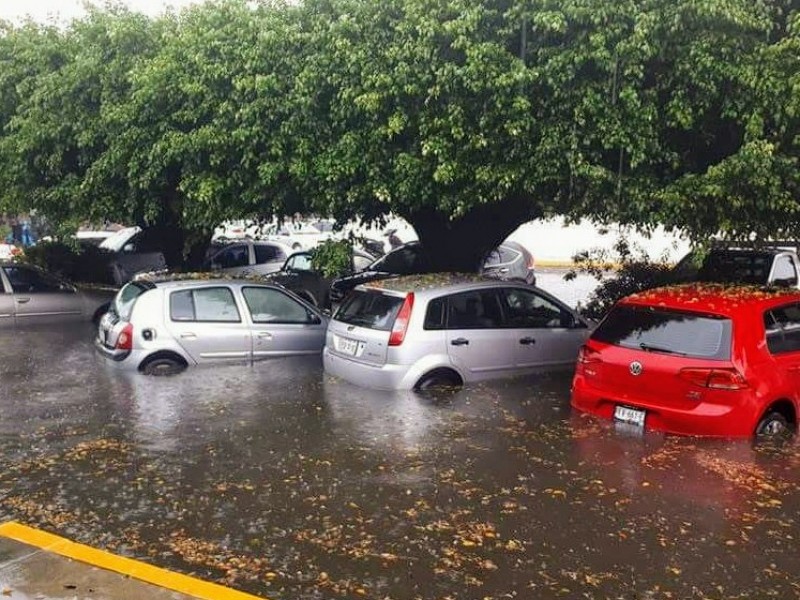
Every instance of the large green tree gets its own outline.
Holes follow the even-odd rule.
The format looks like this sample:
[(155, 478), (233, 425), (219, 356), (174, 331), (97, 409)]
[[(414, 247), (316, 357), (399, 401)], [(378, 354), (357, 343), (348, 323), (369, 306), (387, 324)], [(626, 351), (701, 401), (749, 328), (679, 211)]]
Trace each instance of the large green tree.
[(212, 228), (223, 219), (314, 211), (340, 219), (375, 220), (391, 212), (409, 220), (441, 269), (474, 269), (489, 250), (526, 220), (556, 214), (680, 228), (698, 237), (719, 232), (741, 235), (797, 235), (799, 198), (800, 24), (796, 0), (621, 0), (308, 0), (300, 4), (222, 0), (152, 20), (118, 8), (97, 10), (63, 30), (32, 25), (5, 27), (0, 35), (0, 207), (35, 208), (61, 223), (105, 217), (162, 227), (173, 246), (170, 263), (200, 255)]

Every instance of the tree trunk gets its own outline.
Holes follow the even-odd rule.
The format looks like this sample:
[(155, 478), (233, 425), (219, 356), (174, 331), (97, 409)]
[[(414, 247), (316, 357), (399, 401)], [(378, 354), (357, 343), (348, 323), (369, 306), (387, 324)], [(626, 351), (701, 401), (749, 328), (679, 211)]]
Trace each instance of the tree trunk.
[(495, 248), (511, 234), (519, 225), (542, 216), (535, 203), (529, 198), (515, 197), (498, 202), (472, 207), (466, 215), (453, 219), (449, 215), (433, 209), (423, 209), (402, 215), (414, 228), (429, 258), (432, 272), (479, 272), (488, 253)]

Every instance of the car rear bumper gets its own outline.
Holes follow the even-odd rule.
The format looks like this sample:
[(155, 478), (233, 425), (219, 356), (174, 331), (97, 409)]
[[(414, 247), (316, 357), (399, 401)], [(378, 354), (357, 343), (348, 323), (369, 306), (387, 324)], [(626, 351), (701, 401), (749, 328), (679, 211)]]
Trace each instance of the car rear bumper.
[(758, 416), (757, 403), (739, 397), (739, 401), (726, 404), (699, 401), (690, 408), (670, 406), (667, 399), (654, 399), (646, 401), (624, 399), (594, 388), (584, 376), (576, 374), (572, 383), (571, 406), (579, 411), (592, 414), (609, 420), (614, 418), (615, 407), (619, 405), (639, 409), (646, 410), (645, 429), (684, 435), (722, 437), (741, 437), (748, 438), (753, 436)]
[[(105, 358), (113, 362), (114, 363), (121, 364), (133, 354), (132, 350), (124, 350), (112, 349), (105, 345), (99, 337), (96, 337), (94, 345), (96, 350)], [(136, 362), (132, 360), (127, 363), (132, 365)]]
[(326, 346), (323, 350), (323, 361), (325, 372), (359, 386), (373, 389), (388, 390), (409, 389), (413, 387), (414, 381), (409, 375), (410, 369), (409, 365), (396, 365), (392, 364), (372, 365), (348, 359), (333, 353)]

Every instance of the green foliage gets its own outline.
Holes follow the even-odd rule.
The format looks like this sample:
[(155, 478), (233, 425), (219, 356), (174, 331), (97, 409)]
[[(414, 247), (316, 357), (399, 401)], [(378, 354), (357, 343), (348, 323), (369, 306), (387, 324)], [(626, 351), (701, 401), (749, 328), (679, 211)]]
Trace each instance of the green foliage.
[(591, 275), (597, 279), (599, 283), (590, 296), (586, 304), (580, 307), (581, 314), (596, 321), (602, 319), (618, 300), (630, 294), (672, 283), (674, 279), (671, 265), (664, 260), (652, 260), (644, 250), (631, 247), (625, 239), (621, 238), (615, 245), (613, 252), (602, 250), (591, 250), (580, 253), (574, 257), (575, 269), (566, 275), (566, 279), (572, 279), (579, 272)]
[(0, 210), (36, 210), (65, 231), (81, 220), (113, 220), (180, 229), (184, 248), (207, 240), (213, 227), (225, 219), (311, 213), (370, 222), (392, 213), (409, 219), (436, 260), (461, 255), (470, 266), (525, 220), (554, 214), (684, 230), (697, 240), (710, 234), (794, 237), (800, 232), (800, 15), (794, 0), (645, 0), (622, 2), (603, 0), (307, 0), (303, 2), (217, 0), (152, 19), (117, 6), (90, 9), (88, 16), (64, 29), (29, 24), (0, 30)]
[(327, 278), (335, 278), (349, 273), (352, 269), (352, 245), (350, 241), (346, 240), (336, 240), (328, 239), (321, 243), (312, 250), (312, 268), (320, 273)]

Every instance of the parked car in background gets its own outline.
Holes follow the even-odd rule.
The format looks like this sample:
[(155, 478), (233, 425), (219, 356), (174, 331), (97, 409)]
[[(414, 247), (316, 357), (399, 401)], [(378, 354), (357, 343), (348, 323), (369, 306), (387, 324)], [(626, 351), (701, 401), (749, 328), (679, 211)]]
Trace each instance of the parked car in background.
[[(332, 280), (313, 268), (313, 259), (311, 251), (300, 251), (290, 255), (279, 271), (264, 276), (265, 281), (282, 285), (304, 299), (323, 309), (330, 308), (330, 286)], [(374, 261), (374, 256), (354, 248), (351, 255), (351, 266), (347, 272), (352, 274), (366, 267)]]
[(768, 245), (756, 247), (728, 243), (715, 245), (699, 261), (696, 253), (691, 252), (676, 265), (672, 272), (676, 283), (699, 282), (736, 283), (754, 285), (789, 287), (800, 288), (800, 260), (797, 253), (797, 244), (792, 242), (775, 242)]
[(308, 250), (312, 249), (322, 242), (334, 238), (335, 221), (331, 219), (306, 219), (285, 222), (281, 224), (276, 223), (262, 229), (262, 235), (273, 241), (279, 241), (295, 250)]
[(485, 276), (506, 280), (521, 281), (532, 285), (536, 285), (535, 266), (533, 255), (520, 243), (513, 241), (505, 241), (486, 257), (483, 267), (483, 272)]
[(328, 319), (314, 307), (280, 286), (225, 279), (210, 280), (157, 278), (133, 281), (119, 290), (107, 314), (100, 320), (95, 345), (99, 352), (111, 362), (125, 368), (153, 375), (178, 373), (190, 365), (214, 362), (242, 362), (287, 355), (318, 354), (322, 349)]
[[(350, 276), (341, 277), (333, 281), (331, 287), (331, 300), (333, 304), (339, 304), (348, 292), (360, 284), (395, 277), (399, 275), (421, 274), (431, 272), (431, 262), (421, 243), (417, 240), (402, 245), (374, 261), (362, 271)], [(486, 275), (500, 279), (518, 281), (526, 283), (535, 283), (535, 277), (532, 255), (519, 244), (515, 242), (503, 242), (500, 246), (489, 254), (483, 268)]]
[(596, 329), (580, 353), (572, 388), (572, 406), (579, 410), (623, 422), (640, 429), (652, 429), (681, 434), (738, 437), (781, 435), (796, 429), (800, 386), (800, 291), (706, 284), (691, 284), (656, 289), (626, 297), (618, 303)]
[(62, 323), (71, 321), (92, 320), (98, 321), (106, 311), (113, 296), (112, 291), (80, 289), (74, 285), (32, 265), (0, 261), (0, 328), (4, 327)]
[(267, 241), (243, 240), (218, 246), (206, 261), (204, 265), (204, 269), (217, 272), (231, 276), (246, 276), (267, 274), (280, 270), (288, 257), (293, 251), (291, 247), (279, 242)]
[(129, 281), (138, 273), (159, 270), (166, 268), (166, 261), (163, 249), (164, 245), (161, 232), (154, 229), (149, 230), (138, 227), (128, 227), (119, 230), (103, 240), (98, 247), (105, 257), (106, 271), (106, 277), (100, 280), (119, 286)]
[(360, 285), (343, 302), (330, 321), (323, 357), (326, 372), (362, 386), (380, 389), (424, 389), (529, 373), (541, 370), (573, 367), (579, 348), (589, 336), (590, 324), (560, 300), (532, 285), (438, 273), (383, 280)]

